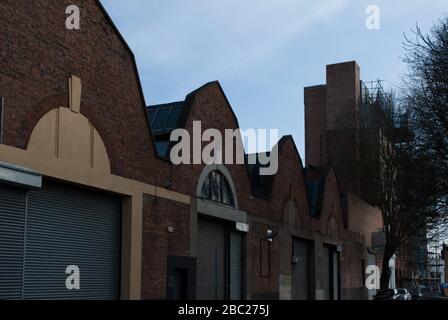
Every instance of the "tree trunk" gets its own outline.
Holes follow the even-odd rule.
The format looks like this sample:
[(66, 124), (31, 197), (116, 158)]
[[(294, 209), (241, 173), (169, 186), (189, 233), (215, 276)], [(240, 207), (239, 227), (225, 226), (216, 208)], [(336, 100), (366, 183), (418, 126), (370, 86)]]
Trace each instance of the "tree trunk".
[(393, 253), (389, 253), (392, 251), (387, 249), (387, 243), (384, 251), (382, 265), (382, 269), (380, 281), (380, 286), (381, 290), (384, 290), (389, 289), (389, 282), (390, 278), (389, 267), (389, 262), (393, 255)]

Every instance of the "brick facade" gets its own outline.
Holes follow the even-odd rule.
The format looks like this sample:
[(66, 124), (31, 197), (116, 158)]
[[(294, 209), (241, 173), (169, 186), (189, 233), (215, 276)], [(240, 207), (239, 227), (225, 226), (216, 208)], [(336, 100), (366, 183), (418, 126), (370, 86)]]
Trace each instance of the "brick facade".
[[(0, 82), (1, 94), (5, 99), (4, 122), (4, 144), (20, 148), (26, 148), (32, 130), (38, 121), (45, 113), (54, 108), (68, 105), (68, 76), (75, 75), (83, 79), (83, 92), (80, 112), (90, 120), (105, 142), (111, 161), (112, 172), (121, 176), (151, 183), (161, 180), (159, 173), (164, 174), (164, 163), (155, 159), (150, 129), (146, 120), (145, 106), (133, 55), (102, 10), (98, 2), (90, 0), (66, 1), (47, 1), (5, 0), (0, 3), (1, 19)], [(81, 13), (81, 30), (69, 30), (65, 29), (66, 7), (73, 4), (79, 5)], [(159, 168), (150, 175), (145, 174), (150, 168)]]
[(143, 203), (143, 240), (142, 249), (144, 253), (142, 264), (142, 299), (165, 299), (167, 296), (167, 256), (189, 256), (189, 206), (172, 201), (149, 196), (145, 196)]
[[(196, 199), (199, 178), (205, 165), (185, 165), (175, 166), (164, 160), (157, 158), (146, 113), (146, 108), (133, 55), (98, 2), (93, 0), (61, 1), (37, 0), (5, 0), (0, 3), (0, 29), (5, 30), (0, 36), (0, 95), (5, 97), (4, 144), (25, 150), (32, 131), (39, 119), (51, 109), (68, 105), (68, 76), (75, 75), (83, 80), (81, 112), (98, 131), (104, 141), (110, 161), (112, 174), (161, 187)], [(246, 236), (245, 261), (245, 298), (278, 299), (283, 286), (280, 280), (291, 275), (292, 236), (314, 241), (313, 259), (316, 267), (313, 286), (315, 290), (321, 289), (320, 250), (325, 243), (340, 246), (342, 259), (341, 272), (342, 298), (362, 298), (362, 272), (360, 264), (364, 258), (366, 241), (370, 231), (355, 223), (355, 230), (365, 235), (359, 235), (345, 228), (341, 191), (335, 172), (329, 168), (326, 178), (320, 218), (310, 218), (303, 164), (292, 137), (286, 136), (279, 143), (279, 170), (273, 179), (271, 196), (267, 200), (253, 196), (246, 165), (226, 165), (234, 183), (240, 210), (247, 212), (250, 231)], [(165, 299), (167, 295), (167, 260), (169, 256), (194, 256), (191, 239), (192, 217), (196, 214), (194, 206), (144, 194), (142, 208), (142, 264), (141, 297), (145, 299)], [(320, 141), (327, 129), (336, 129), (338, 112), (333, 106), (346, 105), (354, 108), (356, 82), (359, 72), (354, 63), (329, 68), (330, 85), (306, 89), (306, 135), (307, 163), (323, 166)], [(182, 126), (192, 133), (193, 121), (202, 121), (202, 130), (213, 128), (222, 131), (239, 127), (236, 117), (218, 82), (211, 82), (187, 96), (184, 108), (185, 117)], [(76, 3), (81, 9), (81, 30), (66, 30), (64, 13), (67, 6)], [(355, 158), (356, 150), (347, 145), (349, 159), (342, 163), (335, 163), (336, 173), (343, 172), (345, 185), (355, 184), (349, 162)], [(278, 235), (271, 243), (264, 243), (268, 228)], [(339, 148), (343, 141), (329, 140), (329, 148)], [(265, 261), (259, 257), (269, 247), (269, 259)], [(347, 73), (347, 81), (340, 81), (340, 73)], [(310, 298), (318, 298), (315, 291)]]
[(345, 190), (350, 190), (357, 195), (359, 191), (359, 181), (357, 165), (358, 160), (357, 131), (357, 118), (360, 93), (360, 70), (355, 61), (350, 62), (328, 65), (326, 69), (326, 84), (312, 87), (305, 88), (305, 121), (307, 130), (305, 135), (307, 156), (306, 165), (322, 166), (329, 165), (334, 166), (341, 183), (341, 187)]

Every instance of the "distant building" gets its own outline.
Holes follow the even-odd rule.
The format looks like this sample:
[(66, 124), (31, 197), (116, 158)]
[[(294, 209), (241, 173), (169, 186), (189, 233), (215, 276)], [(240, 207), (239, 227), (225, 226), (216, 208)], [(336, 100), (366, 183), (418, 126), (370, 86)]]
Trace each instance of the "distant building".
[(448, 283), (448, 246), (447, 244), (443, 244), (443, 246), (441, 254), (442, 259), (444, 262), (445, 267), (444, 270), (444, 282), (447, 283)]
[(374, 179), (364, 179), (359, 169), (360, 150), (359, 141), (359, 118), (364, 114), (363, 110), (368, 106), (373, 107), (377, 106), (377, 101), (373, 101), (374, 92), (369, 93), (367, 88), (360, 79), (360, 69), (355, 61), (326, 65), (326, 84), (309, 87), (305, 88), (305, 130), (306, 166), (311, 167), (333, 167), (340, 185), (348, 229), (358, 232), (366, 237), (368, 264), (381, 266), (382, 254), (382, 247), (384, 240), (380, 240), (383, 228), (382, 212), (375, 206), (375, 198), (372, 194), (371, 190), (375, 189)]
[(438, 252), (427, 252), (427, 260), (425, 273), (422, 278), (421, 276), (420, 283), (426, 287), (427, 293), (430, 294), (439, 295), (440, 293), (441, 286), (445, 281), (445, 262), (442, 257), (442, 255)]

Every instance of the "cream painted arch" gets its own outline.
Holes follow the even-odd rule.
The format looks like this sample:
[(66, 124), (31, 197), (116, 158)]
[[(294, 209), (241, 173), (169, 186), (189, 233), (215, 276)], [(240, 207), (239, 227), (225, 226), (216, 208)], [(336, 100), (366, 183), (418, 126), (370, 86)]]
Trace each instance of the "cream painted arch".
[(80, 113), (76, 113), (67, 108), (61, 107), (52, 110), (45, 114), (38, 122), (34, 128), (29, 141), (27, 149), (29, 152), (41, 157), (71, 162), (77, 166), (94, 168), (97, 173), (110, 174), (110, 162), (105, 145), (98, 132), (87, 118)]
[(125, 299), (138, 300), (141, 296), (142, 230), (143, 196), (148, 195), (163, 198), (190, 205), (192, 200), (189, 196), (142, 182), (111, 174), (110, 169), (110, 163), (106, 148), (100, 136), (87, 118), (72, 108), (59, 107), (52, 110), (45, 114), (34, 127), (26, 150), (11, 146), (0, 144), (0, 162), (30, 169), (45, 177), (117, 194), (123, 198), (122, 251), (121, 298)]

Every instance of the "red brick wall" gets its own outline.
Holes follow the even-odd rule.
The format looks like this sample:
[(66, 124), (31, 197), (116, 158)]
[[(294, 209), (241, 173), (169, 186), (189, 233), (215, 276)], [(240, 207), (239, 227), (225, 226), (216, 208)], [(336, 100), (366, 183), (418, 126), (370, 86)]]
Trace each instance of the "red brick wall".
[(307, 164), (322, 166), (329, 164), (334, 167), (343, 188), (351, 190), (355, 193), (359, 193), (359, 186), (357, 165), (358, 161), (357, 136), (357, 114), (360, 95), (360, 70), (355, 61), (328, 65), (326, 71), (326, 85), (305, 88), (305, 135)]
[(344, 299), (363, 299), (366, 297), (367, 291), (363, 282), (362, 272), (366, 272), (363, 269), (362, 260), (364, 260), (364, 267), (367, 267), (367, 262), (365, 248), (362, 244), (351, 241), (344, 241), (343, 248), (341, 266), (341, 275), (342, 297)]
[(306, 165), (310, 165), (317, 166), (326, 165), (327, 161), (326, 148), (326, 120), (327, 116), (326, 103), (326, 88), (325, 84), (320, 86), (314, 86), (305, 88), (304, 98), (305, 102), (305, 143)]
[(381, 211), (379, 208), (370, 205), (364, 201), (349, 193), (347, 198), (348, 206), (348, 218), (349, 216), (348, 225), (350, 230), (364, 234), (366, 237), (366, 245), (370, 247), (372, 246), (372, 233), (380, 231), (384, 225), (383, 222)]
[(336, 130), (351, 129), (356, 127), (356, 116), (360, 94), (360, 70), (358, 65), (353, 61), (349, 62), (327, 65), (327, 82), (326, 86), (327, 100), (327, 130)]
[[(245, 165), (226, 165), (235, 185), (240, 209), (256, 215), (262, 217), (280, 221), (284, 203), (290, 194), (291, 187), (302, 212), (307, 212), (305, 187), (302, 175), (302, 162), (292, 139), (288, 137), (283, 140), (279, 154), (279, 170), (274, 179), (272, 197), (268, 200), (252, 197), (249, 178)], [(232, 110), (225, 97), (218, 83), (214, 82), (204, 87), (197, 92), (191, 108), (191, 112), (185, 127), (191, 134), (194, 121), (201, 121), (203, 130), (210, 128), (217, 129), (222, 132), (226, 129), (235, 129), (239, 127)], [(173, 190), (193, 196), (196, 196), (197, 183), (205, 165), (188, 165), (172, 166), (168, 179)]]
[(335, 175), (334, 170), (330, 169), (326, 176), (324, 197), (322, 207), (320, 222), (320, 232), (326, 234), (331, 231), (329, 227), (329, 221), (332, 217), (334, 219), (336, 226), (337, 233), (335, 235), (339, 237), (342, 233), (344, 225), (341, 202), (341, 196), (337, 179)]
[[(83, 87), (81, 106), (81, 112), (92, 122), (104, 141), (111, 161), (112, 173), (119, 175), (152, 183), (160, 180), (166, 164), (154, 160), (153, 146), (146, 118), (133, 58), (103, 13), (95, 0), (60, 0), (56, 1), (44, 0), (1, 0), (0, 6), (0, 95), (5, 96), (4, 128), (4, 142), (9, 145), (26, 149), (32, 130), (39, 119), (51, 109), (62, 106), (68, 106), (68, 77), (75, 75), (81, 78)], [(81, 14), (81, 30), (69, 30), (65, 29), (66, 7), (73, 4), (79, 6)], [(155, 169), (150, 176), (146, 174), (150, 168)]]
[[(282, 219), (284, 207), (287, 200), (292, 199), (296, 202), (300, 216), (299, 220), (304, 227), (311, 227), (311, 220), (308, 214), (305, 185), (303, 180), (302, 161), (291, 137), (286, 137), (280, 142), (279, 155), (279, 170), (273, 181), (272, 195), (268, 200), (252, 197), (248, 175), (245, 165), (226, 165), (234, 182), (238, 199), (239, 209), (245, 211), (249, 214), (258, 217), (257, 220), (266, 221), (262, 223), (254, 221), (250, 222), (249, 244), (248, 253), (251, 257), (250, 286), (249, 290), (252, 294), (252, 297), (265, 298), (273, 297), (278, 295), (280, 245), (278, 236), (270, 245), (271, 262), (269, 275), (263, 278), (260, 274), (260, 240), (266, 239), (266, 233), (269, 228), (277, 232)], [(197, 91), (191, 107), (191, 112), (185, 127), (192, 133), (193, 121), (201, 121), (203, 130), (210, 128), (219, 129), (222, 133), (226, 129), (238, 129), (238, 124), (222, 90), (217, 82), (206, 85)], [(188, 194), (195, 197), (199, 177), (205, 165), (182, 165), (173, 167), (169, 177), (173, 190)]]
[[(82, 79), (83, 88), (81, 111), (95, 126), (105, 143), (111, 162), (112, 173), (164, 187), (194, 196), (199, 178), (204, 166), (173, 166), (155, 158), (153, 146), (133, 57), (95, 1), (91, 0), (60, 1), (38, 0), (2, 0), (0, 4), (0, 95), (5, 96), (5, 144), (25, 149), (32, 130), (39, 119), (51, 109), (68, 105), (67, 78), (74, 74)], [(246, 167), (242, 165), (227, 165), (235, 183), (240, 209), (259, 218), (251, 223), (249, 254), (252, 262), (250, 291), (257, 297), (272, 297), (278, 293), (279, 248), (282, 244), (276, 238), (271, 245), (271, 271), (268, 278), (260, 278), (257, 274), (260, 239), (265, 238), (267, 228), (278, 230), (286, 200), (292, 199), (297, 203), (301, 224), (308, 229), (317, 228), (318, 222), (309, 217), (302, 171), (302, 163), (291, 137), (286, 137), (281, 143), (278, 174), (274, 178), (272, 197), (268, 201), (252, 197)], [(189, 255), (189, 206), (167, 200), (146, 196), (144, 200), (143, 228), (142, 297), (146, 299), (162, 299), (166, 297), (166, 271), (167, 255)], [(203, 129), (214, 128), (221, 130), (238, 127), (235, 117), (221, 89), (216, 82), (199, 89), (191, 106), (191, 113), (186, 123), (186, 128), (191, 130), (193, 120), (202, 120)], [(65, 8), (73, 3), (81, 8), (81, 30), (65, 30)], [(174, 227), (174, 233), (167, 232), (170, 226)]]
[(252, 295), (252, 299), (268, 299), (273, 300), (278, 299), (279, 289), (280, 257), (280, 246), (283, 245), (279, 241), (275, 240), (271, 242), (266, 241), (266, 231), (270, 229), (277, 233), (279, 229), (278, 226), (274, 226), (271, 224), (267, 224), (254, 222), (251, 223), (250, 242), (250, 246), (251, 270), (250, 274), (251, 280), (251, 286), (250, 290)]
[[(336, 239), (342, 246), (340, 274), (341, 272), (341, 291), (342, 299), (363, 299), (366, 293), (364, 289), (362, 274), (362, 260), (366, 260), (366, 256), (365, 239), (368, 234), (358, 233), (351, 229), (344, 229), (344, 225), (341, 201), (341, 196), (337, 178), (333, 170), (330, 170), (327, 175), (325, 186), (325, 191), (323, 203), (322, 212), (320, 223), (321, 233), (328, 234), (328, 226), (331, 215), (335, 218), (337, 229)], [(362, 215), (364, 211), (358, 211), (349, 213), (358, 215)], [(335, 235), (330, 233), (330, 237)]]
[[(142, 299), (166, 299), (167, 290), (167, 256), (189, 256), (189, 214), (190, 210), (189, 206), (184, 204), (150, 196), (145, 196), (143, 206), (142, 265)], [(170, 233), (167, 229), (170, 227), (174, 228), (174, 232)]]

